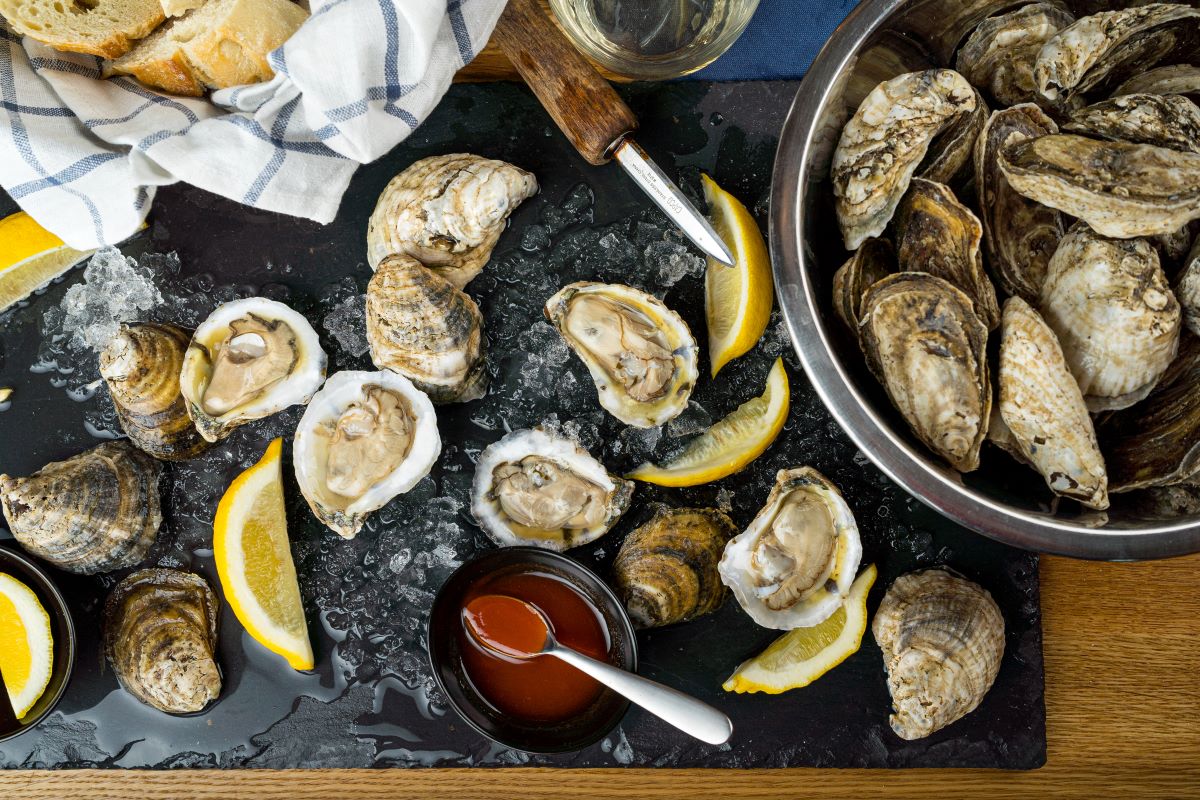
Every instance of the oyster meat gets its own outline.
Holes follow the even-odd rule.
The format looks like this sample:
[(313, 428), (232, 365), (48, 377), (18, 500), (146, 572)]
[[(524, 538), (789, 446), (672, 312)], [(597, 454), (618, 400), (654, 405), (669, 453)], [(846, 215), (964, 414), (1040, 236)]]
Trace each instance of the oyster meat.
[(1185, 325), (1196, 336), (1200, 336), (1200, 237), (1197, 237), (1181, 271), (1176, 288), (1177, 299), (1181, 306)]
[(855, 517), (836, 486), (811, 467), (780, 471), (764, 506), (746, 529), (728, 542), (718, 566), (721, 579), (732, 591), (741, 608), (758, 624), (768, 628), (786, 630), (817, 625), (835, 612), (842, 605), (858, 570), (862, 549)]
[(944, 68), (903, 74), (880, 84), (869, 94), (843, 129), (833, 157), (831, 171), (837, 215), (846, 248), (855, 251), (865, 239), (879, 236), (887, 226), (913, 175), (926, 156), (934, 139), (962, 117), (976, 112), (978, 93), (959, 73)]
[(977, 708), (998, 676), (1005, 645), (1005, 623), (999, 608), (989, 593), (977, 584), (938, 568), (904, 574), (890, 585), (873, 620), (871, 630), (882, 652), (894, 713), (888, 718), (892, 728), (902, 740), (922, 739), (956, 721)]
[(1200, 215), (1200, 155), (1144, 144), (1096, 140), (1066, 133), (1011, 143), (1000, 151), (1000, 166), (1012, 187), (1026, 197), (1082, 219), (1103, 236), (1126, 238), (1172, 233)]
[(633, 483), (610, 474), (600, 462), (574, 441), (548, 428), (539, 427), (510, 433), (484, 450), (477, 463), (472, 490), (472, 512), (481, 527), (501, 546), (531, 545), (559, 551), (591, 542), (607, 533), (629, 506), (633, 490)]
[(292, 405), (307, 403), (325, 378), (326, 358), (316, 333), (304, 317), (284, 304), (260, 296), (222, 304), (198, 327), (184, 357), (180, 378), (180, 389), (197, 429), (206, 440), (214, 442), (223, 438), (239, 425), (268, 416)]
[(1179, 95), (1128, 94), (1102, 101), (1072, 112), (1069, 122), (1063, 125), (1063, 130), (1103, 139), (1153, 145), (1187, 152), (1200, 153), (1200, 109), (1189, 98)]
[(1068, 231), (1050, 263), (1042, 294), (1041, 313), (1059, 340), (1068, 365), (1092, 411), (1125, 408), (1145, 398), (1174, 359), (1178, 348), (1181, 325), (1181, 310), (1160, 267), (1157, 254), (1145, 239), (1111, 239), (1097, 234), (1080, 221)]
[(141, 562), (156, 539), (162, 520), (159, 489), (161, 464), (125, 440), (110, 441), (63, 461), (50, 463), (29, 477), (19, 479), (0, 474), (0, 502), (14, 537), (27, 551), (65, 571), (81, 574), (93, 574), (129, 567)]
[(105, 603), (103, 624), (105, 653), (122, 687), (142, 703), (169, 714), (186, 714), (202, 711), (219, 696), (222, 686), (221, 672), (216, 660), (219, 606), (216, 595), (202, 576), (172, 569), (144, 569), (129, 575), (111, 591)]
[(977, 141), (974, 155), (975, 181), (987, 265), (1004, 291), (1032, 303), (1038, 302), (1048, 263), (1065, 232), (1060, 212), (1024, 197), (1010, 186), (999, 165), (999, 153), (1007, 145), (1058, 132), (1056, 124), (1034, 104), (1026, 103), (992, 113)]
[(588, 282), (578, 282), (565, 286), (545, 303), (545, 315), (587, 367), (597, 389), (600, 403), (611, 414), (628, 425), (644, 428), (657, 426), (677, 416), (685, 409), (698, 377), (698, 347), (688, 327), (681, 317), (653, 295), (625, 285)]
[(624, 603), (635, 626), (643, 629), (684, 622), (714, 611), (724, 603), (727, 593), (718, 571), (718, 564), (728, 541), (738, 532), (734, 524), (722, 511), (706, 508), (669, 508), (659, 504), (649, 521), (628, 534), (617, 555), (613, 567), (616, 591)]
[(991, 410), (992, 394), (986, 354), (987, 328), (975, 310), (971, 298), (945, 280), (924, 273), (896, 273), (871, 286), (863, 300), (859, 339), (868, 364), (913, 432), (924, 444), (961, 472), (976, 470)]
[(416, 259), (461, 290), (484, 266), (505, 227), (507, 218), (520, 203), (537, 193), (538, 185), (533, 175), (510, 164), (469, 154), (456, 153), (426, 158), (415, 162), (392, 179), (381, 194), (368, 224), (367, 243), (369, 265), (374, 269), (389, 255), (404, 254)]
[(441, 452), (441, 441), (432, 402), (403, 375), (385, 370), (378, 372), (343, 371), (333, 374), (309, 403), (295, 433), (293, 459), (298, 485), (316, 517), (345, 539), (357, 535), (369, 514), (408, 490), (428, 474)]
[(1059, 31), (1074, 22), (1074, 17), (1057, 3), (1039, 2), (1024, 5), (1013, 11), (987, 18), (980, 23), (959, 50), (956, 59), (955, 67), (972, 85), (986, 89), (995, 102), (1003, 106), (1011, 106), (1039, 99), (1033, 74), (1034, 64), (1043, 45)]
[(191, 333), (172, 325), (150, 323), (124, 324), (100, 355), (100, 373), (109, 389), (121, 426), (132, 442), (148, 454), (163, 460), (187, 460), (207, 449), (210, 443), (200, 435), (187, 411), (187, 406), (180, 389), (180, 375), (185, 354), (191, 339)]
[(957, 200), (952, 191), (946, 185), (915, 177), (897, 212), (896, 223), (899, 271), (924, 272), (948, 281), (972, 298), (977, 313), (991, 330), (999, 326), (1000, 310), (993, 285), (984, 270), (980, 250), (982, 227), (975, 215)]
[(480, 398), (487, 392), (486, 345), (482, 315), (473, 300), (447, 280), (405, 255), (393, 255), (382, 260), (369, 284), (366, 302), (366, 329), (372, 360), (377, 367), (396, 371), (408, 377), (436, 403), (465, 402)]
[(857, 335), (862, 298), (869, 287), (896, 270), (896, 259), (893, 247), (889, 240), (873, 238), (865, 240), (833, 277), (833, 290), (834, 310), (842, 321)]
[(1102, 510), (1108, 508), (1107, 475), (1091, 418), (1079, 387), (1068, 368), (1061, 348), (1054, 334), (1038, 313), (1018, 296), (1005, 302), (1001, 335), (999, 369), (997, 377), (1000, 413), (1023, 458), (1043, 475), (1049, 487), (1055, 494), (1074, 499), (1092, 508)]
[(1200, 67), (1189, 64), (1180, 64), (1154, 68), (1131, 77), (1113, 92), (1114, 96), (1131, 94), (1184, 95), (1196, 102), (1200, 102)]

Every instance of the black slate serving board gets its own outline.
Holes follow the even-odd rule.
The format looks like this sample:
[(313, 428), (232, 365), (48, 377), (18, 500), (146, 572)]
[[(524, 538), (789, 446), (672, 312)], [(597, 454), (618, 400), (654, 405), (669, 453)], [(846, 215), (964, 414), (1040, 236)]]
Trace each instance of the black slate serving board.
[[(298, 674), (247, 637), (231, 613), (223, 614), (220, 650), (226, 685), (220, 701), (203, 715), (174, 719), (142, 706), (119, 689), (99, 650), (99, 608), (120, 575), (89, 578), (53, 573), (72, 606), (80, 636), (76, 674), (59, 708), (37, 728), (0, 746), (3, 767), (301, 767), (448, 766), (965, 767), (1036, 768), (1045, 762), (1045, 729), (1037, 557), (979, 537), (942, 519), (889, 482), (849, 442), (805, 381), (777, 313), (762, 343), (711, 381), (704, 357), (693, 405), (674, 424), (649, 432), (626, 429), (601, 411), (586, 371), (541, 319), (541, 304), (556, 287), (578, 278), (622, 281), (650, 289), (683, 314), (704, 345), (701, 263), (616, 167), (593, 169), (576, 156), (522, 86), (456, 85), (430, 120), (402, 146), (356, 175), (337, 221), (325, 227), (244, 208), (183, 185), (160, 190), (147, 231), (122, 249), (140, 260), (166, 299), (149, 317), (194, 325), (219, 301), (260, 293), (291, 303), (315, 324), (335, 369), (370, 367), (361, 346), (361, 295), (370, 276), (363, 245), (367, 217), (383, 184), (418, 156), (463, 150), (509, 160), (537, 174), (542, 193), (519, 209), (484, 274), (469, 286), (488, 322), (492, 391), (483, 401), (439, 410), (445, 453), (430, 477), (376, 515), (356, 540), (343, 541), (314, 521), (288, 476), (289, 526), (318, 665), (314, 674)], [(457, 563), (493, 546), (471, 521), (468, 504), (473, 462), (481, 449), (508, 430), (556, 419), (616, 471), (671, 453), (697, 431), (760, 392), (767, 370), (783, 355), (793, 387), (791, 418), (777, 443), (747, 471), (712, 485), (677, 491), (639, 485), (634, 508), (610, 535), (571, 554), (604, 574), (625, 533), (646, 518), (650, 501), (723, 507), (743, 526), (761, 505), (778, 469), (809, 463), (838, 483), (859, 518), (866, 563), (880, 566), (870, 609), (897, 574), (946, 563), (989, 588), (1004, 612), (1009, 634), (1000, 678), (977, 711), (924, 741), (902, 742), (887, 726), (889, 703), (879, 650), (868, 633), (859, 652), (811, 686), (779, 696), (724, 694), (720, 681), (777, 635), (754, 625), (732, 601), (702, 621), (640, 635), (642, 673), (710, 701), (733, 717), (735, 737), (721, 748), (696, 743), (636, 709), (602, 742), (578, 754), (534, 756), (491, 745), (458, 719), (433, 684), (423, 648), (424, 624), (433, 593)], [(16, 391), (0, 418), (0, 471), (22, 475), (91, 446), (118, 429), (91, 352), (68, 343), (55, 307), (84, 274), (79, 270), (21, 307), (0, 316), (0, 384)], [(626, 97), (643, 122), (640, 142), (695, 195), (701, 169), (745, 201), (764, 223), (777, 133), (795, 90), (795, 83), (692, 84), (630, 87)], [(217, 584), (210, 551), (212, 513), (228, 481), (258, 458), (272, 437), (289, 438), (300, 412), (294, 409), (243, 428), (197, 461), (168, 468), (164, 484), (167, 522), (147, 563), (195, 569)], [(0, 546), (17, 546), (0, 526)]]

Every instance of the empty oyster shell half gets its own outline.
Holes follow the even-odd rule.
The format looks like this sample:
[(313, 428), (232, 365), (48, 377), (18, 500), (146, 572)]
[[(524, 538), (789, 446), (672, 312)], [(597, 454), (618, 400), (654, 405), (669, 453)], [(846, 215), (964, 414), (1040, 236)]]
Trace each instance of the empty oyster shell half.
[(855, 577), (861, 558), (861, 543), (855, 517), (835, 485), (811, 467), (778, 471), (776, 482), (762, 508), (746, 530), (729, 541), (719, 565), (721, 580), (730, 588), (741, 607), (758, 625), (783, 631), (816, 625), (828, 618), (843, 602)]
[(986, 89), (994, 100), (1004, 107), (1038, 100), (1033, 72), (1034, 63), (1044, 43), (1059, 31), (1074, 22), (1074, 17), (1062, 7), (1053, 2), (1030, 3), (1010, 12), (987, 18), (979, 24), (957, 53), (955, 68), (973, 85)]
[(1188, 96), (1195, 102), (1200, 102), (1200, 67), (1189, 64), (1179, 64), (1154, 68), (1131, 77), (1113, 92), (1114, 97), (1129, 94), (1182, 95)]
[(366, 302), (366, 329), (373, 363), (379, 368), (393, 370), (407, 376), (436, 403), (465, 402), (482, 397), (487, 391), (486, 346), (482, 315), (474, 301), (451, 283), (404, 254), (384, 258), (369, 284)]
[(487, 262), (513, 210), (539, 190), (533, 175), (508, 163), (468, 154), (448, 154), (418, 160), (393, 178), (381, 194), (368, 224), (367, 243), (369, 265), (374, 269), (390, 254), (407, 254), (434, 270), (460, 290), (474, 278)]
[(1064, 356), (1092, 411), (1129, 407), (1146, 396), (1175, 357), (1178, 348), (1182, 313), (1161, 269), (1157, 254), (1145, 239), (1111, 239), (1098, 235), (1080, 221), (1069, 230), (1049, 264), (1040, 310), (1062, 346)]
[(727, 593), (718, 571), (718, 565), (727, 543), (737, 532), (734, 523), (721, 511), (705, 508), (687, 508), (673, 509), (658, 504), (651, 519), (627, 535), (613, 565), (615, 587), (637, 628), (650, 628), (684, 622), (714, 611), (722, 605)]
[(979, 94), (959, 73), (944, 68), (903, 74), (880, 84), (869, 94), (843, 129), (832, 160), (831, 171), (838, 219), (846, 248), (855, 251), (866, 238), (878, 236), (884, 231), (918, 167), (925, 158), (934, 139), (963, 116), (975, 112)]
[(531, 545), (559, 551), (591, 542), (607, 533), (628, 508), (633, 490), (633, 483), (609, 474), (603, 465), (574, 441), (544, 427), (511, 432), (484, 450), (477, 464), (472, 490), (472, 512), (479, 524), (500, 546)]
[(14, 537), (26, 550), (64, 570), (80, 574), (106, 572), (136, 565), (145, 557), (156, 538), (162, 519), (159, 490), (161, 464), (125, 440), (110, 441), (63, 461), (50, 463), (29, 477), (19, 479), (0, 474), (0, 502)]
[(899, 738), (907, 740), (921, 739), (951, 724), (977, 708), (993, 684), (1001, 666), (1005, 643), (1005, 622), (992, 596), (978, 585), (941, 569), (929, 569), (902, 575), (889, 587), (873, 620), (871, 630), (882, 651), (894, 712), (888, 720)]
[(1200, 109), (1189, 99), (1180, 95), (1129, 94), (1102, 101), (1074, 111), (1063, 130), (1106, 139), (1159, 146), (1187, 152), (1200, 153)]
[(1045, 43), (1034, 66), (1034, 75), (1039, 92), (1047, 99), (1053, 100), (1114, 86), (1140, 71), (1168, 59), (1187, 62), (1200, 41), (1200, 11), (1183, 4), (1164, 4), (1160, 3), (1098, 13), (1082, 18), (1061, 30)]
[(1180, 273), (1176, 289), (1177, 299), (1181, 306), (1185, 324), (1194, 336), (1200, 336), (1200, 237), (1197, 238), (1184, 262), (1184, 266)]
[(184, 358), (180, 379), (180, 388), (187, 404), (188, 411), (201, 435), (210, 442), (219, 441), (240, 425), (275, 413), (292, 405), (307, 403), (325, 378), (326, 358), (316, 333), (304, 317), (284, 304), (260, 296), (230, 302), (220, 306), (197, 328)]
[(1007, 145), (1058, 132), (1056, 124), (1035, 105), (1026, 103), (992, 113), (976, 142), (975, 155), (975, 181), (987, 266), (1005, 291), (1033, 303), (1038, 303), (1048, 263), (1065, 232), (1060, 212), (1024, 197), (1010, 186), (1000, 167), (998, 154)]
[(1172, 233), (1200, 215), (1200, 155), (1144, 144), (1095, 140), (1075, 135), (1059, 134), (1011, 144), (1000, 151), (1000, 166), (1012, 187), (1022, 195), (1082, 219), (1101, 235), (1122, 238)]
[(134, 444), (147, 453), (162, 460), (185, 460), (197, 455), (209, 446), (193, 424), (180, 389), (180, 375), (185, 354), (192, 334), (173, 325), (138, 323), (123, 325), (100, 355), (100, 372), (109, 389), (121, 426)]
[(999, 326), (1000, 310), (993, 285), (984, 270), (980, 250), (982, 227), (977, 217), (965, 206), (960, 204), (948, 186), (920, 178), (914, 178), (897, 212), (896, 225), (899, 269), (906, 272), (924, 272), (948, 281), (972, 298), (976, 311), (991, 330)]
[(1055, 335), (1033, 308), (1021, 298), (1013, 297), (1006, 301), (1004, 308), (997, 381), (1000, 413), (1023, 458), (1042, 474), (1051, 490), (1058, 495), (1075, 499), (1092, 508), (1102, 510), (1108, 508), (1107, 475), (1091, 418), (1078, 384), (1069, 370)]
[(896, 273), (871, 286), (863, 300), (860, 342), (870, 368), (916, 436), (927, 446), (961, 472), (976, 470), (991, 410), (992, 396), (986, 353), (987, 328), (975, 310), (971, 298), (945, 280), (923, 273)]
[(625, 285), (588, 282), (577, 282), (564, 287), (546, 302), (544, 313), (566, 342), (586, 365), (597, 388), (601, 405), (616, 418), (629, 425), (642, 428), (654, 427), (674, 418), (685, 409), (698, 376), (698, 347), (688, 327), (681, 317), (653, 295)]
[(196, 574), (170, 569), (147, 569), (129, 575), (110, 592), (104, 607), (104, 642), (106, 655), (122, 687), (143, 703), (166, 713), (183, 714), (200, 712), (219, 696), (222, 686), (221, 674), (216, 658), (219, 605), (216, 596), (205, 580)]
[(862, 244), (834, 275), (833, 282), (834, 310), (842, 321), (857, 335), (862, 299), (869, 287), (896, 270), (896, 259), (893, 247), (888, 239), (866, 239)]
[(442, 448), (433, 405), (405, 376), (386, 370), (378, 372), (344, 371), (333, 374), (307, 406), (295, 433), (293, 459), (297, 482), (313, 513), (326, 525), (344, 538), (352, 538), (361, 528), (369, 514), (410, 489), (429, 473)]

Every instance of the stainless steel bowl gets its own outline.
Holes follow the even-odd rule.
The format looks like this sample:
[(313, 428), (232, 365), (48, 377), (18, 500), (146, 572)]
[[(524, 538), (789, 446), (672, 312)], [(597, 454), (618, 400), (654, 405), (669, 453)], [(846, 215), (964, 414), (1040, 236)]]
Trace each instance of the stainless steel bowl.
[[(909, 493), (951, 519), (992, 538), (1024, 548), (1094, 559), (1136, 559), (1165, 557), (1200, 551), (1200, 517), (1150, 521), (1120, 510), (1118, 502), (1110, 514), (1082, 513), (1074, 503), (1055, 504), (1038, 475), (995, 452), (985, 454), (984, 467), (964, 476), (937, 460), (913, 437), (865, 366), (857, 344), (832, 312), (830, 285), (834, 272), (846, 258), (834, 213), (828, 173), (831, 157), (843, 125), (866, 94), (881, 81), (907, 71), (951, 64), (956, 45), (986, 16), (1023, 3), (1010, 0), (864, 0), (837, 29), (817, 57), (799, 89), (781, 134), (773, 178), (770, 236), (777, 295), (795, 346), (811, 381), (833, 416), (867, 457)], [(1100, 4), (1094, 0), (1080, 0), (1075, 11), (1089, 14)]]

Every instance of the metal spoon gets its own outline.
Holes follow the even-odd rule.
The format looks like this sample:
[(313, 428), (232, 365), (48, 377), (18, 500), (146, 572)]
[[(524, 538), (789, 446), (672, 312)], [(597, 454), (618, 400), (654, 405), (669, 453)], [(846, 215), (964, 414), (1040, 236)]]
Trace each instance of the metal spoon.
[(720, 711), (686, 694), (607, 663), (592, 658), (559, 643), (553, 635), (549, 621), (539, 608), (518, 598), (505, 597), (520, 604), (540, 621), (547, 633), (540, 652), (524, 652), (500, 645), (482, 636), (468, 616), (464, 621), (473, 638), (486, 648), (505, 656), (526, 659), (549, 654), (567, 663), (687, 734), (710, 744), (724, 744), (734, 732), (731, 720)]

